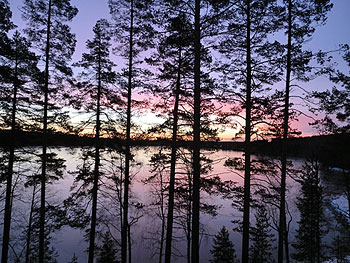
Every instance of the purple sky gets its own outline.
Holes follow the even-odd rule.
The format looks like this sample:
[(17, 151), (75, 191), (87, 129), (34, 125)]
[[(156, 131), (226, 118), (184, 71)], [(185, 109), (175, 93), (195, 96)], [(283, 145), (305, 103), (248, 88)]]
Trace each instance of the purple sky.
[[(328, 15), (328, 20), (326, 25), (318, 28), (310, 41), (305, 46), (305, 48), (316, 50), (332, 50), (337, 49), (339, 44), (344, 43), (350, 44), (350, 0), (333, 0), (334, 7)], [(77, 41), (76, 51), (73, 57), (73, 61), (77, 61), (81, 58), (81, 54), (85, 51), (85, 41), (93, 37), (92, 29), (98, 19), (103, 18), (110, 19), (109, 10), (107, 4), (107, 0), (72, 0), (72, 4), (76, 6), (80, 11), (71, 24), (72, 32), (76, 33)], [(304, 87), (309, 90), (322, 90), (330, 88), (333, 84), (329, 82), (326, 78), (319, 78), (309, 83), (303, 84)], [(26, 24), (21, 20), (19, 8), (22, 4), (22, 0), (9, 0), (13, 14), (13, 21), (22, 29)], [(310, 135), (316, 132), (306, 123), (312, 120), (307, 121), (304, 117), (297, 125), (303, 131), (303, 135)], [(335, 54), (336, 59), (339, 64), (339, 68), (345, 71), (346, 69), (345, 65), (338, 55)], [(231, 131), (222, 135), (227, 138), (231, 137)], [(155, 121), (155, 119), (149, 116), (149, 122)], [(116, 62), (120, 65), (121, 61)]]

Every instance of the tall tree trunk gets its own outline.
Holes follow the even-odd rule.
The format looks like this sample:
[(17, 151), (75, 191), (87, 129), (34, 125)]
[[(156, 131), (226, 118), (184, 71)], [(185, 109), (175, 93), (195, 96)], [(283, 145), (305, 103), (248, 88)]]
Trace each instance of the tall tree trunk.
[(250, 5), (250, 1), (248, 0), (246, 1), (247, 7), (247, 18), (246, 55), (246, 67), (247, 71), (246, 84), (246, 103), (245, 138), (245, 163), (244, 186), (244, 196), (243, 219), (243, 228), (242, 251), (242, 263), (248, 263), (249, 259), (249, 244), (250, 204), (250, 182), (251, 164), (250, 155), (251, 127), (251, 85), (252, 81), (251, 70), (251, 48), (250, 50), (251, 42), (251, 36)]
[(345, 182), (345, 186), (346, 188), (345, 193), (348, 205), (348, 209), (347, 214), (348, 219), (350, 219), (350, 172), (347, 171), (343, 169), (343, 174)]
[(175, 176), (176, 157), (177, 147), (177, 141), (178, 119), (178, 115), (179, 97), (181, 81), (181, 69), (182, 65), (181, 60), (181, 55), (182, 51), (180, 47), (179, 51), (178, 66), (175, 95), (175, 102), (173, 112), (173, 119), (172, 142), (171, 163), (170, 178), (169, 187), (168, 208), (167, 225), (166, 240), (165, 259), (165, 263), (171, 263), (172, 236), (173, 224), (174, 200)]
[[(286, 263), (290, 263), (289, 248), (289, 232), (287, 228), (287, 224), (285, 223), (286, 227), (285, 231), (284, 240), (284, 245), (286, 256), (285, 254), (286, 259)], [(285, 217), (285, 221), (286, 223), (286, 215)]]
[(166, 223), (165, 220), (164, 203), (165, 197), (163, 189), (164, 185), (163, 178), (162, 174), (160, 175), (161, 183), (160, 181), (161, 190), (160, 194), (161, 198), (161, 207), (160, 211), (161, 215), (161, 233), (160, 244), (159, 259), (159, 263), (162, 263), (163, 255), (164, 244), (165, 234), (165, 227)]
[(16, 49), (15, 68), (14, 85), (14, 90), (12, 102), (12, 109), (11, 130), (10, 149), (7, 176), (6, 192), (5, 203), (4, 226), (3, 231), (2, 257), (1, 263), (7, 263), (8, 259), (8, 251), (10, 239), (11, 218), (12, 206), (12, 187), (14, 159), (14, 151), (15, 145), (14, 147), (16, 132), (16, 110), (17, 102), (18, 80), (18, 65), (17, 50), (17, 46)]
[[(94, 259), (95, 242), (96, 226), (97, 207), (98, 187), (99, 176), (100, 156), (100, 128), (101, 130), (100, 121), (100, 109), (101, 91), (102, 87), (101, 78), (101, 70), (102, 72), (101, 63), (101, 59), (100, 55), (102, 50), (99, 48), (98, 73), (97, 71), (98, 76), (97, 99), (96, 118), (96, 122), (95, 145), (95, 155), (94, 176), (93, 180), (92, 199), (92, 207), (90, 235), (89, 246), (88, 263), (93, 263)], [(100, 39), (99, 46), (101, 42)]]
[(129, 179), (130, 167), (130, 156), (131, 158), (130, 150), (131, 138), (130, 140), (131, 130), (131, 105), (132, 81), (133, 59), (133, 34), (134, 12), (134, 1), (132, 0), (130, 2), (130, 24), (129, 47), (129, 63), (128, 82), (127, 115), (127, 119), (126, 142), (125, 172), (124, 189), (124, 203), (122, 233), (122, 263), (127, 263), (127, 240), (128, 234), (127, 236), (128, 230), (128, 207), (129, 189), (130, 177)]
[[(125, 173), (123, 166), (122, 156), (120, 154), (120, 173), (119, 188), (120, 190), (118, 194), (119, 202), (119, 206), (120, 226), (123, 227), (123, 176)], [(121, 232), (120, 230), (120, 240), (123, 240), (123, 228)]]
[(200, 0), (195, 0), (195, 21), (194, 44), (194, 51), (195, 55), (194, 68), (194, 110), (193, 141), (193, 203), (192, 226), (192, 263), (199, 263), (199, 233), (200, 211), (200, 106), (201, 102), (200, 93), (200, 50), (201, 46), (200, 33)]
[[(280, 212), (279, 226), (278, 237), (278, 263), (282, 263), (284, 258), (283, 253), (283, 239), (288, 237), (285, 236), (286, 232), (286, 214), (285, 210), (286, 194), (287, 158), (287, 144), (289, 121), (289, 100), (290, 94), (291, 60), (291, 53), (292, 45), (291, 41), (292, 27), (292, 0), (288, 0), (288, 28), (287, 59), (286, 78), (285, 101), (284, 114), (283, 129), (282, 152), (281, 160), (282, 166), (281, 177), (281, 181)], [(288, 259), (290, 255), (286, 255)]]
[[(119, 205), (120, 221), (120, 225), (122, 228), (123, 224), (123, 176), (125, 172), (122, 161), (122, 156), (120, 156), (121, 160), (120, 167), (120, 173), (119, 188), (120, 190), (118, 198), (119, 198)], [(120, 231), (120, 237), (122, 241), (123, 235), (123, 231)]]
[(48, 103), (49, 81), (49, 74), (50, 44), (51, 16), (51, 12), (52, 0), (49, 0), (48, 12), (47, 27), (46, 45), (45, 58), (45, 72), (44, 95), (44, 106), (43, 129), (42, 154), (42, 162), (41, 185), (41, 195), (40, 218), (39, 243), (39, 263), (44, 263), (45, 251), (45, 218), (46, 186), (46, 174), (47, 152), (47, 127), (48, 119), (47, 121), (48, 113)]
[(191, 175), (188, 175), (189, 190), (188, 191), (189, 195), (187, 215), (187, 222), (186, 220), (187, 226), (187, 263), (191, 263), (191, 241), (192, 231), (191, 227), (192, 219), (192, 200), (191, 196), (192, 190), (192, 180)]
[(32, 231), (32, 227), (33, 215), (35, 200), (36, 184), (34, 184), (33, 189), (31, 205), (29, 217), (28, 227), (26, 241), (26, 248), (25, 263), (29, 263), (30, 249), (31, 239)]
[(132, 252), (131, 235), (130, 228), (130, 224), (128, 224), (128, 255), (129, 253), (128, 258), (129, 263), (132, 263)]

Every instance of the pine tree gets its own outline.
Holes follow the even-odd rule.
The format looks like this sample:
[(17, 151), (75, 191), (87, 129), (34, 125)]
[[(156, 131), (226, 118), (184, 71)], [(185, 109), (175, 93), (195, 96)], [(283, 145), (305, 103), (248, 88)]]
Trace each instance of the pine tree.
[(7, 1), (1, 1), (0, 4), (0, 59), (1, 63), (0, 70), (0, 81), (2, 85), (2, 91), (0, 96), (1, 116), (1, 125), (3, 129), (10, 128), (10, 133), (9, 148), (7, 149), (9, 153), (8, 158), (8, 163), (6, 171), (6, 190), (5, 205), (4, 224), (2, 248), (2, 262), (8, 262), (8, 252), (10, 237), (13, 187), (12, 182), (14, 174), (14, 164), (16, 159), (15, 152), (15, 145), (17, 134), (16, 130), (20, 129), (21, 124), (27, 121), (23, 115), (28, 106), (25, 100), (28, 100), (29, 96), (28, 92), (24, 86), (32, 79), (37, 68), (36, 67), (37, 58), (33, 53), (29, 51), (30, 45), (20, 34), (17, 30), (14, 34), (11, 40), (6, 33), (15, 27), (11, 20), (12, 15)]
[(229, 236), (229, 234), (224, 225), (216, 236), (215, 234), (215, 236), (213, 240), (214, 244), (213, 245), (213, 249), (211, 250), (210, 251), (213, 257), (210, 261), (212, 263), (236, 263), (238, 262), (235, 254), (234, 244), (230, 241)]
[(275, 262), (273, 259), (272, 248), (273, 250), (273, 244), (275, 240), (270, 232), (271, 230), (271, 226), (268, 218), (267, 211), (264, 205), (260, 205), (257, 210), (255, 215), (256, 223), (255, 227), (252, 227), (251, 232), (251, 237), (252, 245), (250, 249), (250, 262), (255, 263), (271, 263)]
[(97, 257), (96, 262), (99, 263), (116, 263), (120, 262), (117, 259), (117, 249), (116, 251), (115, 243), (111, 237), (109, 233), (107, 233), (103, 235), (102, 240), (102, 246), (99, 248)]
[[(165, 33), (159, 33), (160, 38), (157, 44), (157, 51), (146, 61), (152, 66), (157, 66), (159, 73), (157, 76), (157, 83), (152, 85), (152, 95), (156, 96), (157, 102), (155, 106), (162, 116), (166, 118), (165, 122), (151, 129), (152, 132), (160, 133), (166, 135), (171, 133), (171, 146), (170, 171), (168, 209), (166, 233), (165, 262), (170, 262), (171, 258), (173, 224), (174, 218), (174, 201), (176, 164), (178, 143), (179, 138), (184, 138), (188, 121), (182, 118), (187, 114), (181, 110), (181, 105), (186, 106), (187, 95), (189, 86), (193, 83), (186, 78), (191, 75), (192, 71), (193, 56), (191, 48), (193, 44), (193, 38), (192, 36), (193, 30), (188, 18), (183, 14), (170, 16), (166, 8), (161, 15), (157, 25), (162, 28)], [(162, 85), (162, 89), (158, 88)]]
[[(72, 7), (69, 0), (56, 1), (54, 0), (25, 0), (22, 15), (27, 22), (28, 27), (26, 29), (29, 38), (40, 53), (45, 64), (44, 75), (44, 80), (42, 93), (43, 97), (42, 103), (43, 107), (42, 130), (43, 134), (42, 149), (42, 158), (41, 191), (40, 222), (39, 245), (39, 263), (43, 263), (45, 255), (45, 214), (47, 167), (48, 156), (47, 151), (47, 138), (49, 119), (48, 113), (50, 104), (49, 101), (49, 94), (51, 99), (55, 93), (58, 94), (58, 90), (64, 90), (64, 80), (68, 77), (72, 75), (72, 71), (67, 65), (68, 60), (70, 59), (74, 51), (75, 45), (75, 35), (71, 33), (69, 26), (65, 23), (72, 20), (78, 11), (75, 7)], [(50, 69), (54, 68), (57, 75), (53, 78), (50, 74)], [(53, 87), (54, 80), (58, 80)]]
[[(92, 201), (91, 222), (89, 246), (89, 262), (93, 262), (95, 241), (97, 205), (98, 185), (100, 174), (100, 138), (102, 131), (104, 122), (101, 119), (102, 114), (106, 112), (105, 106), (113, 100), (115, 93), (110, 89), (109, 85), (115, 82), (116, 75), (111, 68), (115, 65), (109, 58), (110, 36), (109, 23), (104, 18), (98, 21), (93, 29), (94, 35), (93, 40), (87, 40), (87, 49), (91, 52), (82, 54), (82, 60), (76, 64), (86, 69), (82, 74), (83, 78), (90, 79), (82, 84), (80, 91), (90, 97), (89, 102), (85, 96), (84, 99), (84, 105), (88, 111), (93, 111), (96, 118), (94, 125), (95, 135), (94, 171), (93, 174)], [(87, 123), (83, 124), (86, 128)]]
[(286, 213), (285, 209), (286, 205), (286, 188), (287, 166), (287, 139), (290, 133), (289, 126), (292, 114), (290, 96), (290, 92), (293, 78), (298, 80), (305, 81), (309, 80), (305, 74), (311, 70), (309, 63), (313, 55), (311, 51), (303, 51), (302, 46), (313, 33), (317, 25), (323, 24), (326, 20), (326, 14), (333, 7), (329, 0), (324, 0), (320, 1), (310, 0), (306, 1), (302, 0), (284, 0), (285, 11), (283, 15), (284, 27), (286, 30), (287, 38), (285, 63), (282, 63), (286, 73), (286, 81), (284, 94), (283, 117), (282, 127), (283, 133), (282, 137), (281, 162), (281, 174), (280, 215), (279, 224), (278, 253), (278, 262), (283, 263), (283, 244), (285, 245), (287, 262), (289, 262), (288, 247), (287, 243), (288, 237), (286, 229)]
[(71, 260), (72, 261), (67, 262), (70, 263), (78, 263), (78, 257), (74, 254)]
[[(323, 73), (327, 74), (329, 78), (333, 83), (338, 85), (331, 90), (329, 90), (322, 92), (314, 92), (314, 96), (320, 101), (320, 106), (318, 110), (325, 111), (326, 115), (322, 120), (318, 120), (315, 124), (319, 128), (325, 132), (329, 133), (349, 133), (350, 129), (350, 115), (349, 111), (350, 91), (350, 48), (348, 44), (341, 45), (343, 59), (346, 64), (348, 68), (348, 72), (343, 72), (332, 67), (326, 67)], [(337, 124), (331, 116), (333, 114), (334, 114), (338, 122)], [(321, 62), (324, 63), (324, 58), (321, 58)]]
[(271, 106), (271, 103), (266, 95), (272, 84), (280, 80), (280, 76), (281, 72), (278, 68), (277, 60), (281, 55), (283, 50), (278, 42), (271, 42), (269, 37), (274, 33), (278, 31), (280, 27), (279, 14), (281, 11), (277, 5), (277, 1), (264, 1), (258, 0), (252, 1), (242, 0), (234, 3), (227, 16), (227, 28), (218, 50), (224, 55), (226, 59), (221, 68), (224, 77), (231, 80), (226, 85), (227, 101), (233, 103), (232, 112), (229, 113), (236, 123), (238, 115), (244, 122), (238, 135), (244, 134), (245, 145), (244, 164), (244, 188), (243, 221), (242, 254), (242, 262), (247, 263), (249, 259), (249, 242), (250, 212), (252, 163), (250, 149), (250, 143), (254, 138), (254, 134), (258, 139), (261, 135), (262, 123), (269, 123), (266, 110)]
[(312, 161), (305, 163), (300, 179), (297, 180), (301, 186), (300, 195), (297, 199), (297, 206), (300, 212), (300, 219), (298, 222), (299, 226), (295, 237), (296, 241), (293, 245), (295, 252), (292, 256), (297, 261), (302, 262), (319, 263), (324, 261), (324, 252), (322, 249), (323, 245), (322, 238), (326, 233), (323, 203), (324, 194), (323, 193), (322, 186), (320, 185), (319, 164), (317, 161)]
[[(0, 99), (0, 104), (5, 112), (4, 113), (4, 123), (9, 125), (11, 129), (11, 133), (7, 174), (7, 180), (5, 208), (2, 255), (2, 262), (7, 262), (8, 247), (10, 238), (11, 210), (12, 196), (12, 180), (14, 172), (15, 152), (15, 144), (18, 130), (23, 122), (27, 122), (27, 120), (23, 119), (23, 111), (25, 112), (28, 108), (28, 104), (27, 102), (30, 95), (24, 85), (32, 79), (37, 71), (36, 62), (37, 64), (37, 58), (33, 53), (29, 51), (30, 45), (26, 39), (22, 37), (17, 30), (10, 41), (10, 47), (6, 55), (4, 55), (8, 69), (8, 76), (3, 76), (7, 81), (10, 86), (4, 85), (3, 94)], [(8, 104), (8, 97), (12, 97), (12, 101)], [(7, 116), (6, 112), (11, 112), (11, 117)], [(8, 124), (6, 119), (8, 119)]]
[[(10, 30), (14, 28), (15, 26), (11, 20), (12, 16), (12, 12), (11, 12), (9, 4), (7, 0), (1, 0), (0, 3), (0, 56), (6, 55), (7, 51), (7, 48), (9, 44), (9, 38), (7, 34)], [(0, 72), (2, 75), (3, 73), (4, 72)]]
[(119, 53), (128, 60), (125, 75), (127, 79), (126, 84), (126, 89), (123, 93), (126, 101), (126, 120), (125, 125), (126, 129), (125, 134), (125, 163), (124, 194), (123, 209), (122, 234), (122, 262), (126, 262), (127, 258), (127, 252), (128, 236), (128, 216), (129, 196), (130, 174), (130, 163), (132, 160), (132, 155), (130, 149), (131, 144), (132, 120), (133, 110), (132, 106), (133, 102), (132, 97), (133, 90), (139, 86), (143, 81), (136, 80), (139, 75), (137, 72), (143, 71), (136, 67), (137, 59), (141, 52), (145, 50), (152, 44), (153, 32), (153, 28), (151, 24), (152, 16), (152, 0), (143, 1), (139, 0), (109, 0), (108, 3), (114, 24), (116, 29), (114, 33), (115, 38), (118, 45), (117, 49)]
[(190, 22), (192, 26), (193, 34), (193, 44), (192, 48), (193, 52), (193, 88), (191, 92), (193, 97), (191, 117), (191, 126), (192, 131), (191, 135), (192, 145), (193, 178), (192, 191), (192, 198), (193, 202), (192, 207), (192, 250), (191, 255), (193, 263), (199, 263), (199, 244), (200, 206), (201, 168), (201, 159), (200, 155), (201, 147), (201, 136), (203, 136), (203, 126), (201, 127), (204, 118), (200, 118), (204, 108), (205, 100), (203, 95), (209, 91), (202, 84), (206, 82), (202, 77), (206, 75), (203, 63), (205, 55), (204, 50), (208, 51), (203, 44), (206, 37), (215, 35), (218, 30), (218, 23), (229, 1), (208, 1), (204, 0), (186, 1), (172, 1), (165, 2), (169, 9), (169, 13), (174, 14), (185, 14), (190, 18), (192, 18)]

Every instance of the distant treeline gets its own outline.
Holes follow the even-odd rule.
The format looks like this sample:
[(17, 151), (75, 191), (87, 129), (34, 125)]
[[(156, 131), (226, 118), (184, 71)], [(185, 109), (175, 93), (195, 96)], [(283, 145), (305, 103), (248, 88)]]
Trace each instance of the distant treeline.
[[(316, 155), (326, 162), (328, 160), (334, 162), (337, 160), (350, 159), (350, 134), (334, 134), (330, 135), (324, 135), (308, 137), (297, 137), (288, 139), (288, 156), (302, 157)], [(95, 138), (88, 136), (81, 136), (72, 134), (60, 133), (49, 133), (48, 142), (49, 146), (93, 146)], [(250, 146), (253, 153), (259, 153), (269, 155), (280, 155), (282, 139), (272, 139), (271, 141), (263, 140), (251, 142)], [(202, 148), (227, 150), (244, 151), (246, 143), (237, 141), (202, 141)], [(34, 132), (18, 131), (16, 138), (16, 146), (40, 146), (42, 142), (42, 133), (38, 132)], [(171, 146), (171, 141), (167, 139), (158, 139), (156, 140), (132, 140), (132, 146)], [(125, 141), (118, 138), (101, 138), (103, 147), (115, 147), (124, 145)], [(4, 130), (0, 130), (0, 146), (5, 147), (9, 145), (9, 141), (10, 131)], [(190, 147), (193, 141), (179, 141), (177, 146), (184, 147)]]

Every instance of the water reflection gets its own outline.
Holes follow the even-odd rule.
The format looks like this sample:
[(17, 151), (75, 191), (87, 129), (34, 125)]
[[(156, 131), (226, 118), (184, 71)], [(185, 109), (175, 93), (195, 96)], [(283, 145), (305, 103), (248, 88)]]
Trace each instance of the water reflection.
[[(161, 169), (160, 160), (151, 162), (152, 157), (156, 154), (169, 152), (169, 149), (162, 149), (158, 146), (148, 148), (134, 148), (133, 152), (135, 160), (131, 172), (133, 179), (131, 185), (130, 231), (132, 252), (132, 263), (159, 262), (160, 251), (164, 252), (160, 242), (164, 229), (164, 223), (166, 212), (166, 185), (168, 173)], [(241, 243), (241, 234), (231, 230), (239, 226), (232, 221), (241, 221), (242, 214), (239, 210), (239, 205), (231, 206), (239, 201), (226, 198), (232, 195), (225, 195), (212, 188), (202, 192), (202, 203), (207, 205), (201, 214), (201, 229), (202, 233), (200, 251), (201, 262), (210, 262), (213, 238), (224, 225), (228, 229), (238, 257), (240, 259)], [(100, 187), (98, 213), (99, 223), (97, 228), (99, 232), (98, 239), (101, 248), (104, 233), (110, 232), (117, 245), (120, 239), (120, 199), (122, 188), (118, 183), (122, 176), (123, 160), (122, 156), (118, 157), (118, 153), (104, 152), (101, 170), (103, 174)], [(12, 258), (23, 258), (25, 241), (24, 234), (28, 225), (33, 188), (29, 185), (25, 185), (27, 176), (31, 176), (40, 168), (38, 164), (32, 161), (24, 163), (17, 167), (17, 171), (21, 171), (17, 180), (14, 202), (12, 240), (13, 251)], [(185, 236), (190, 237), (187, 223), (190, 218), (188, 212), (191, 204), (186, 190), (189, 186), (191, 167), (186, 165), (186, 158), (191, 155), (183, 149), (177, 167), (178, 195), (177, 206), (175, 214), (173, 262), (186, 262), (189, 243)], [(85, 149), (55, 148), (50, 151), (65, 160), (66, 169), (63, 179), (48, 185), (48, 204), (60, 204), (72, 194), (77, 168), (82, 166), (82, 157)], [(75, 254), (79, 262), (86, 262), (88, 245), (86, 239), (86, 229), (75, 229), (68, 226), (63, 226), (58, 230), (51, 233), (51, 244), (57, 253), (59, 262), (70, 262)], [(218, 177), (223, 181), (232, 181), (238, 187), (243, 185), (242, 172), (228, 168), (224, 163), (230, 158), (239, 158), (243, 157), (243, 152), (218, 150), (219, 151), (207, 151), (204, 155), (212, 161), (207, 161), (207, 172), (202, 176), (208, 179)], [(287, 183), (288, 194), (287, 198), (289, 211), (288, 218), (291, 222), (289, 233), (291, 243), (295, 241), (294, 237), (299, 217), (299, 211), (296, 205), (296, 198), (299, 194), (300, 186), (290, 177)], [(304, 159), (290, 159), (293, 165), (293, 169), (301, 169)], [(80, 205), (85, 206), (89, 212), (90, 201), (88, 195), (84, 201), (80, 201)], [(256, 209), (252, 209), (251, 224), (255, 225), (254, 213)], [(272, 222), (278, 220), (278, 212)], [(256, 175), (255, 179), (259, 179), (263, 175)], [(79, 182), (74, 189), (79, 189)], [(253, 160), (261, 157), (253, 156)], [(182, 193), (179, 187), (183, 187)], [(184, 198), (180, 204), (180, 198)], [(332, 184), (327, 180), (328, 185)], [(328, 239), (333, 235), (329, 234)], [(276, 231), (271, 232), (276, 235)], [(185, 204), (186, 200), (190, 203)]]

